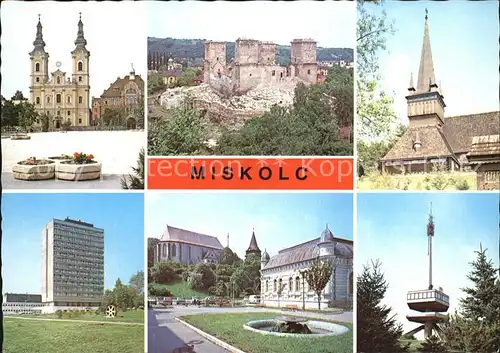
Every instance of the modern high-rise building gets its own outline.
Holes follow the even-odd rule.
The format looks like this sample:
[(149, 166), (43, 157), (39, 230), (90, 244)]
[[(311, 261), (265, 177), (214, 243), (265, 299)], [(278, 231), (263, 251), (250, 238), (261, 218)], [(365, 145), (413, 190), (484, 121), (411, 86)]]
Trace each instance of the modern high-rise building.
[(100, 305), (104, 292), (104, 230), (82, 221), (68, 218), (62, 220), (54, 219), (49, 222), (42, 231), (42, 298), (45, 305), (44, 312), (53, 312), (58, 309), (96, 307)]

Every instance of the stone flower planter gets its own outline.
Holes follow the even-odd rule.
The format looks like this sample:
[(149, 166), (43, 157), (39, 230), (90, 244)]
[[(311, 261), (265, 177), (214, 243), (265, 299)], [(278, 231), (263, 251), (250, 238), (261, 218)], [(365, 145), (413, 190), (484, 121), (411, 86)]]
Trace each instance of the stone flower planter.
[(46, 160), (37, 160), (35, 164), (28, 164), (24, 161), (18, 162), (12, 169), (14, 178), (16, 179), (29, 181), (34, 180), (45, 180), (54, 179), (55, 173), (55, 165), (54, 161)]
[(95, 161), (85, 164), (76, 164), (71, 161), (62, 161), (56, 164), (55, 173), (55, 177), (58, 179), (72, 181), (79, 181), (92, 180), (99, 179), (101, 175), (101, 164)]

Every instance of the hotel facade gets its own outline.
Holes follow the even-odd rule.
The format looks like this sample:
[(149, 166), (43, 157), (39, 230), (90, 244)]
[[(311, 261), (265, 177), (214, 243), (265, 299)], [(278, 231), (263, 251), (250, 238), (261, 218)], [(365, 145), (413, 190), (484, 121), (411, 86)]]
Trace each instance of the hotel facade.
[(43, 311), (47, 313), (54, 312), (59, 309), (94, 308), (100, 306), (104, 291), (104, 230), (93, 226), (93, 224), (67, 218), (63, 220), (53, 219), (45, 226), (42, 232), (42, 300), (44, 304)]

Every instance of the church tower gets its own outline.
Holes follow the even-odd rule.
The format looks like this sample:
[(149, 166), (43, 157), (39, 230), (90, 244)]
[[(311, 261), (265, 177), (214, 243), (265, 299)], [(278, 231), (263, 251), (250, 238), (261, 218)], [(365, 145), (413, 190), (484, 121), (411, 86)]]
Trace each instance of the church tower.
[(261, 258), (261, 251), (258, 246), (257, 243), (254, 230), (253, 230), (251, 239), (250, 244), (247, 250), (246, 251), (246, 258), (250, 257), (248, 256), (254, 254), (260, 258)]
[(410, 77), (409, 92), (408, 97), (407, 95), (409, 127), (416, 127), (433, 125), (442, 126), (444, 123), (444, 108), (446, 107), (442, 93), (438, 86), (435, 76), (431, 49), (428, 22), (428, 13), (426, 8), (424, 32), (423, 42), (420, 61), (417, 84), (414, 88), (413, 73)]
[(75, 102), (75, 108), (76, 115), (73, 125), (83, 125), (88, 126), (90, 122), (90, 93), (89, 70), (89, 62), (90, 52), (86, 49), (87, 42), (84, 36), (83, 24), (80, 12), (80, 18), (78, 24), (78, 28), (77, 37), (75, 41), (75, 49), (71, 52), (72, 56), (72, 64), (73, 68), (72, 72), (72, 81), (74, 88), (76, 85), (76, 90), (74, 89), (73, 101)]
[(31, 69), (30, 96), (30, 100), (39, 108), (43, 104), (42, 99), (43, 98), (41, 94), (43, 85), (48, 82), (49, 78), (48, 67), (49, 55), (45, 50), (45, 46), (46, 44), (43, 39), (41, 19), (39, 14), (36, 37), (33, 43), (34, 47), (30, 53)]

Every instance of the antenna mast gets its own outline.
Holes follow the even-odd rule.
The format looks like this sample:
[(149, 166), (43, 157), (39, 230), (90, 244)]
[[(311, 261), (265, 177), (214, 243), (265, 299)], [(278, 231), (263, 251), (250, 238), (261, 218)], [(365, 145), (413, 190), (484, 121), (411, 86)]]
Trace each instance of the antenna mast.
[(432, 214), (432, 201), (430, 204), (430, 208), (429, 219), (427, 227), (428, 245), (429, 267), (429, 285), (428, 289), (430, 290), (433, 288), (432, 281), (432, 239), (434, 235), (434, 218)]

